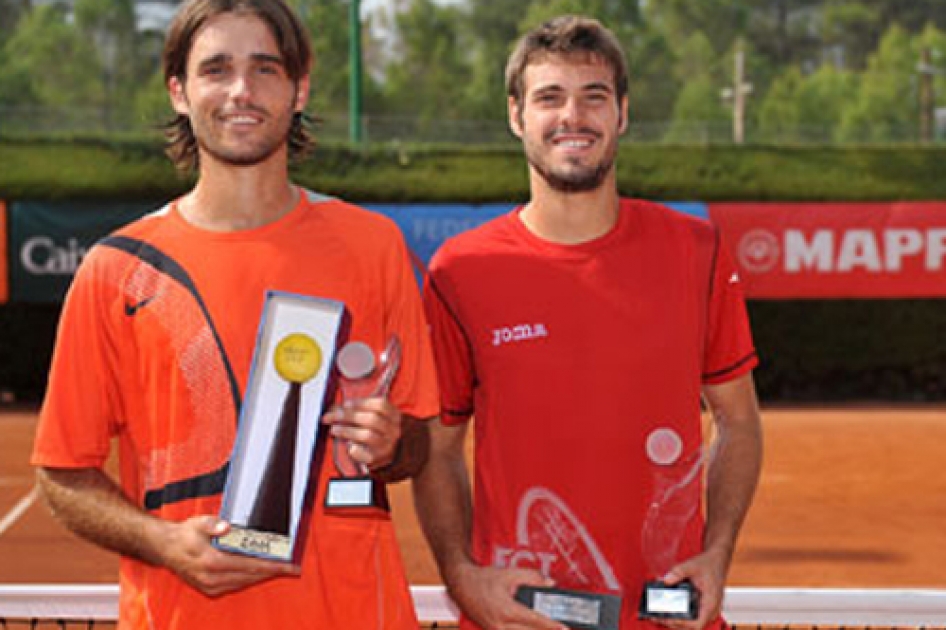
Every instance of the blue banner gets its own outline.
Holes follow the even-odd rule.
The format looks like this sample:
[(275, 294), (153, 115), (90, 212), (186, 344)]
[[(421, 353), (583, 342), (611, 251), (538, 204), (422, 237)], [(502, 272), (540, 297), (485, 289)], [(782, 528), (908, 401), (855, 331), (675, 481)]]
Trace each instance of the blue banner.
[[(98, 240), (120, 226), (161, 207), (159, 203), (81, 203), (59, 202), (15, 202), (7, 204), (9, 237), (8, 258), (10, 300), (22, 302), (54, 302), (62, 300), (75, 270), (90, 247)], [(512, 210), (517, 206), (511, 203), (475, 204), (397, 204), (370, 203), (362, 206), (390, 217), (402, 230), (407, 244), (416, 256), (418, 265), (426, 265), (433, 254), (447, 238), (477, 226)], [(674, 202), (667, 205), (683, 212), (707, 218), (706, 204), (693, 202)]]

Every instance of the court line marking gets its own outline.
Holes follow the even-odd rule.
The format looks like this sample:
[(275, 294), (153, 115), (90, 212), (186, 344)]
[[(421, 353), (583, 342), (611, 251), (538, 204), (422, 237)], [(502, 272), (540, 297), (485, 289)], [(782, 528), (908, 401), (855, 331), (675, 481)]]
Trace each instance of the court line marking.
[(39, 496), (39, 490), (38, 486), (34, 485), (28, 494), (21, 498), (14, 506), (0, 521), (0, 537), (16, 523), (23, 514), (29, 509)]

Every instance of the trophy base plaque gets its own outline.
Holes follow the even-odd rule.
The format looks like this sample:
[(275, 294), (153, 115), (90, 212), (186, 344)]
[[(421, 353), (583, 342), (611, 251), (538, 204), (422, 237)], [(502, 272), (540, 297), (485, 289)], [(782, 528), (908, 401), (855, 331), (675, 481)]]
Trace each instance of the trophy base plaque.
[(384, 484), (368, 476), (360, 477), (340, 477), (329, 479), (325, 499), (325, 508), (330, 509), (359, 509), (370, 508), (388, 511), (389, 507)]
[(649, 581), (645, 583), (639, 607), (639, 619), (671, 619), (692, 620), (697, 618), (699, 606), (699, 593), (689, 579), (673, 585), (669, 585), (660, 581)]
[(534, 610), (556, 621), (562, 622), (572, 628), (583, 630), (619, 630), (619, 622), (621, 607), (621, 598), (615, 595), (554, 588), (520, 586), (515, 595), (516, 600)]
[(292, 560), (292, 539), (288, 536), (244, 528), (235, 525), (231, 525), (230, 531), (226, 534), (215, 539), (216, 545), (220, 548), (241, 553), (252, 556), (288, 561)]

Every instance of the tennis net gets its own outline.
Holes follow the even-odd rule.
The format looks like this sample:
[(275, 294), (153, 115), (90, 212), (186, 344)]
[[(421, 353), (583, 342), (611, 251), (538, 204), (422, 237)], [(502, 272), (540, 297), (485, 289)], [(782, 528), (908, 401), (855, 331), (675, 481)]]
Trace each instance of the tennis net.
[[(724, 613), (731, 627), (740, 630), (795, 629), (863, 629), (880, 630), (891, 629), (946, 630), (946, 590), (896, 589), (802, 589), (780, 588), (729, 588), (726, 594)], [(114, 585), (0, 585), (0, 630), (27, 628), (31, 630), (85, 628), (101, 630), (115, 627), (119, 588)], [(424, 628), (456, 628), (457, 610), (440, 586), (413, 586), (412, 593), (418, 614)]]

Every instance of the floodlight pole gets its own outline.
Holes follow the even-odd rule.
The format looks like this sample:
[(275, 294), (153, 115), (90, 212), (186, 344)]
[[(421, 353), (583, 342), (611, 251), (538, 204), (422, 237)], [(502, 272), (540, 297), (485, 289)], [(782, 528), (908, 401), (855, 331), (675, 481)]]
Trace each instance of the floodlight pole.
[(929, 47), (924, 47), (921, 52), (920, 60), (917, 69), (920, 75), (919, 89), (920, 129), (920, 140), (923, 144), (932, 142), (934, 135), (934, 86), (933, 82), (934, 74), (939, 74), (933, 64), (931, 51)]
[(361, 37), (360, 0), (350, 0), (350, 53), (349, 102), (349, 135), (351, 143), (358, 144), (362, 142), (362, 62)]

